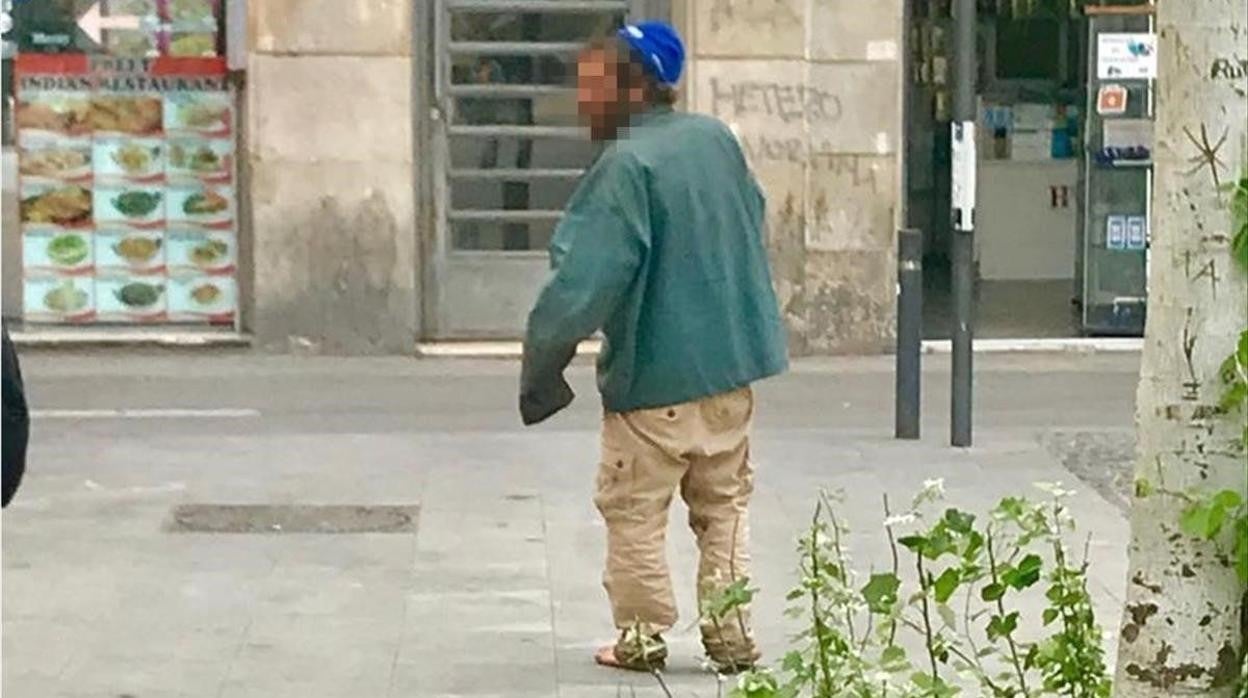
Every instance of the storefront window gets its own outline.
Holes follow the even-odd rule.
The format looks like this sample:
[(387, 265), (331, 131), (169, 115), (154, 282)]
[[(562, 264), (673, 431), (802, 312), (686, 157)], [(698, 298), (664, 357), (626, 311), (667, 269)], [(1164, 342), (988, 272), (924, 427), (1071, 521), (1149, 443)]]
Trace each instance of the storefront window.
[(14, 7), (18, 51), (13, 63), (13, 121), (19, 168), (20, 231), (5, 230), (5, 235), (21, 234), (22, 317), (27, 324), (119, 324), (182, 323), (235, 325), (237, 314), (236, 281), (235, 111), (223, 54), (221, 3), (217, 0), (104, 0), (95, 4), (62, 0), (18, 1)]

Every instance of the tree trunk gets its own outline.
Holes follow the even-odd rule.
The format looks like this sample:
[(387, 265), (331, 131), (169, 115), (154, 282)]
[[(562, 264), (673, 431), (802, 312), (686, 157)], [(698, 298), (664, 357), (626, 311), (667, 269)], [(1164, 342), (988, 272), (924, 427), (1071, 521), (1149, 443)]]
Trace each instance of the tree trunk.
[(1245, 591), (1231, 564), (1214, 544), (1181, 534), (1179, 522), (1187, 503), (1175, 493), (1210, 494), (1227, 488), (1248, 496), (1248, 465), (1241, 445), (1244, 414), (1220, 415), (1214, 411), (1223, 390), (1219, 370), (1248, 321), (1248, 285), (1245, 271), (1234, 264), (1230, 252), (1231, 232), (1230, 196), (1218, 187), (1236, 180), (1248, 165), (1248, 86), (1242, 61), (1248, 57), (1248, 0), (1158, 0), (1159, 66), (1157, 85), (1155, 180), (1146, 336), (1137, 399), (1137, 484), (1131, 519), (1127, 602), (1121, 631), (1115, 695), (1124, 698), (1194, 695), (1231, 696), (1238, 678), (1243, 645), (1240, 614)]

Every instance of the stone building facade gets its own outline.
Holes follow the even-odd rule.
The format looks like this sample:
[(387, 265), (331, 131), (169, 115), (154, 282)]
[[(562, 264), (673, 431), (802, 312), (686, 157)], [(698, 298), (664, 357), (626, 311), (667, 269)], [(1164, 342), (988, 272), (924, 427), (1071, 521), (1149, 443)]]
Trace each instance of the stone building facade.
[[(429, 335), (431, 281), (426, 267), (439, 252), (433, 234), (446, 196), (429, 175), (437, 113), (429, 78), (440, 48), (430, 33), (433, 0), (267, 0), (248, 3), (248, 53), (243, 93), (245, 212), (250, 223), (244, 266), (253, 270), (245, 289), (244, 327), (264, 350), (405, 354)], [(686, 37), (690, 56), (682, 107), (719, 116), (736, 131), (769, 199), (769, 239), (776, 281), (796, 354), (881, 352), (891, 345), (895, 321), (895, 231), (899, 214), (902, 28), (901, 0), (678, 0), (656, 3), (651, 11), (667, 11)]]

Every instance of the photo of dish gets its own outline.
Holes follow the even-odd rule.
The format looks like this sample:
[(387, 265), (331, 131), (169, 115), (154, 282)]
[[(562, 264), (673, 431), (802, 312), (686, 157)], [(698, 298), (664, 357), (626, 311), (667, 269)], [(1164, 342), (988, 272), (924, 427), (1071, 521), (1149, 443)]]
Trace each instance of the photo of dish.
[(183, 103), (179, 106), (177, 115), (180, 122), (187, 128), (199, 130), (208, 130), (225, 126), (229, 116), (229, 105), (204, 101), (189, 101)]
[(163, 244), (161, 240), (137, 235), (127, 237), (113, 245), (112, 249), (116, 255), (133, 265), (141, 265), (152, 261), (161, 250)]
[(47, 256), (54, 264), (64, 267), (76, 267), (87, 259), (90, 254), (90, 247), (85, 237), (77, 234), (63, 234), (52, 238), (48, 243), (46, 249)]
[(112, 205), (120, 213), (129, 218), (141, 219), (150, 216), (159, 207), (163, 194), (153, 191), (133, 190), (127, 191), (112, 199)]
[(53, 147), (40, 150), (23, 151), (20, 158), (20, 173), (27, 176), (65, 179), (89, 175), (91, 160), (90, 151), (83, 148)]
[(163, 286), (140, 282), (131, 282), (113, 292), (118, 301), (127, 307), (140, 310), (154, 306), (161, 298), (163, 291)]
[(175, 143), (170, 147), (169, 156), (171, 165), (176, 169), (185, 170), (197, 174), (209, 174), (218, 172), (222, 169), (224, 164), (222, 156), (206, 145), (202, 145), (197, 148), (191, 149), (184, 145)]
[(229, 246), (226, 242), (214, 239), (203, 242), (193, 248), (190, 254), (191, 261), (196, 265), (205, 269), (213, 268), (226, 259), (230, 250)]
[(68, 186), (50, 190), (24, 199), (21, 203), (21, 221), (25, 223), (50, 224), (65, 226), (81, 225), (90, 222), (92, 215), (92, 198), (89, 191), (80, 186)]
[(214, 191), (206, 191), (195, 194), (187, 198), (183, 205), (183, 213), (189, 216), (209, 216), (229, 210), (229, 200)]
[(217, 55), (216, 44), (216, 35), (209, 33), (188, 33), (184, 34), (175, 34), (169, 45), (168, 55), (178, 57), (213, 57)]
[(169, 0), (168, 7), (169, 19), (177, 23), (192, 23), (203, 24), (215, 19), (215, 0)]
[(90, 105), (90, 117), (91, 125), (97, 132), (112, 132), (136, 135), (146, 135), (159, 134), (162, 129), (162, 102), (160, 98), (143, 96), (99, 96), (92, 99)]
[(105, 36), (105, 44), (110, 55), (118, 57), (135, 58), (154, 57), (159, 55), (159, 48), (154, 35), (149, 32), (111, 29), (104, 32)]
[(212, 283), (204, 283), (191, 291), (190, 296), (196, 303), (202, 306), (212, 306), (222, 299), (224, 292), (216, 285)]
[(160, 155), (160, 147), (151, 147), (133, 143), (129, 143), (112, 152), (111, 159), (116, 164), (127, 174), (133, 176), (139, 176), (151, 173)]
[(165, 294), (169, 319), (175, 322), (208, 323), (228, 323), (234, 318), (237, 308), (237, 294), (235, 280), (231, 277), (217, 276), (209, 277), (194, 275), (183, 275), (170, 278)]
[(75, 98), (43, 99), (19, 102), (16, 109), (16, 121), (18, 129), (41, 130), (67, 135), (85, 135), (91, 132), (90, 103), (85, 97), (81, 98)]
[(49, 291), (43, 296), (43, 304), (47, 309), (60, 314), (71, 314), (83, 310), (87, 305), (89, 297), (87, 292), (76, 287), (73, 281), (67, 280), (60, 285)]

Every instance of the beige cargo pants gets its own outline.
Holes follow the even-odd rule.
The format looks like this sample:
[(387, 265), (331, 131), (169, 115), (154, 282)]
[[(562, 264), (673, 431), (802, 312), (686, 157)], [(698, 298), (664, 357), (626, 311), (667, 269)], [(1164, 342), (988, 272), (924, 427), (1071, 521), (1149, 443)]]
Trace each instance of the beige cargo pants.
[[(748, 502), (753, 489), (753, 468), (749, 459), (749, 434), (754, 408), (753, 390), (746, 388), (689, 403), (626, 413), (607, 413), (603, 420), (602, 451), (595, 502), (605, 521), (609, 539), (604, 584), (612, 606), (614, 621), (620, 631), (639, 629), (654, 637), (674, 627), (678, 617), (666, 557), (666, 534), (670, 504), (677, 488), (686, 502), (699, 550), (699, 601), (748, 573)], [(731, 622), (715, 624), (702, 620), (703, 646), (716, 662), (751, 664), (758, 655), (749, 633), (748, 612), (744, 608), (740, 617), (732, 613)]]

